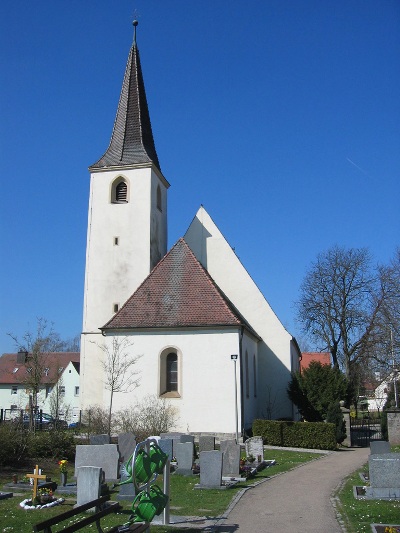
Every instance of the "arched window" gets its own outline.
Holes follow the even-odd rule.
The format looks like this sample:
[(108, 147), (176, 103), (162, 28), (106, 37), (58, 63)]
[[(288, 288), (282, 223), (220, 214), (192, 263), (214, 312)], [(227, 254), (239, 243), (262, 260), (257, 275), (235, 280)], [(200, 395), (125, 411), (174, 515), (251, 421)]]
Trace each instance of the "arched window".
[(165, 349), (160, 356), (160, 396), (175, 398), (180, 396), (180, 357), (177, 349), (169, 347)]
[(162, 198), (160, 185), (158, 185), (157, 188), (157, 207), (161, 212), (162, 210)]
[(114, 181), (112, 185), (111, 192), (111, 203), (128, 203), (129, 197), (129, 188), (127, 180), (121, 176), (118, 176)]

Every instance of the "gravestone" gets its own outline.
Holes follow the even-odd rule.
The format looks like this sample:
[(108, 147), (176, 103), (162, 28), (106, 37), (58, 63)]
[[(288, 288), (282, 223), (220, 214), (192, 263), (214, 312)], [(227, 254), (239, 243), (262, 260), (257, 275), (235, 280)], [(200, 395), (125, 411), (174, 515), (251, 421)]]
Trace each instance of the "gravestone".
[(193, 457), (195, 456), (196, 448), (195, 450), (194, 436), (189, 434), (185, 434), (180, 436), (180, 443), (190, 443), (192, 444), (193, 452)]
[(263, 462), (263, 438), (260, 436), (255, 436), (248, 439), (245, 443), (246, 457), (253, 456), (256, 462)]
[(0, 492), (0, 500), (8, 499), (9, 498), (13, 497), (13, 492)]
[(385, 454), (375, 454), (369, 456), (369, 474), (370, 486), (366, 488), (365, 498), (370, 499), (396, 499), (400, 498), (400, 454), (396, 453), (389, 453)]
[(371, 441), (370, 444), (370, 453), (373, 454), (383, 454), (390, 453), (391, 451), (390, 443), (386, 441)]
[(200, 452), (200, 483), (199, 488), (220, 488), (222, 484), (222, 452), (217, 450), (211, 451), (204, 451)]
[(184, 443), (177, 443), (175, 447), (176, 448), (175, 452), (178, 465), (176, 472), (178, 474), (186, 476), (192, 475), (193, 459), (193, 444), (190, 442), (186, 442)]
[(161, 439), (171, 439), (173, 443), (173, 449), (172, 454), (173, 452), (173, 457), (176, 457), (176, 450), (175, 448), (177, 444), (181, 442), (180, 439), (183, 434), (183, 433), (174, 432), (172, 433), (161, 433), (160, 436)]
[(115, 481), (118, 479), (119, 471), (119, 452), (116, 444), (106, 444), (102, 445), (76, 445), (75, 470), (75, 476), (77, 476), (77, 470), (81, 467), (86, 466), (101, 467), (104, 473), (106, 481)]
[(387, 419), (388, 435), (388, 439), (391, 445), (400, 445), (400, 408), (392, 408), (387, 411)]
[(223, 455), (222, 472), (223, 477), (235, 477), (239, 476), (240, 462), (240, 445), (236, 444), (235, 440), (220, 441), (220, 449)]
[(109, 444), (111, 443), (111, 439), (110, 435), (106, 434), (100, 434), (96, 435), (90, 435), (89, 439), (90, 445), (100, 445)]
[[(101, 486), (103, 475), (102, 469), (100, 467), (88, 466), (82, 466), (77, 469), (77, 501), (76, 506), (83, 505), (91, 501), (99, 498), (101, 493)], [(95, 508), (89, 509), (92, 513), (95, 509)]]
[(215, 437), (213, 436), (199, 436), (199, 454), (203, 451), (211, 451), (215, 450)]
[[(136, 441), (134, 433), (124, 433), (119, 435), (118, 436), (118, 448), (120, 456), (120, 483), (125, 481), (130, 477), (125, 471), (127, 462), (131, 456), (134, 452), (136, 445)], [(117, 500), (126, 500), (133, 501), (136, 494), (134, 484), (130, 482), (120, 486), (118, 495), (116, 496)]]
[(163, 438), (158, 441), (158, 445), (163, 452), (168, 455), (169, 460), (171, 461), (173, 456), (173, 443), (172, 439)]
[(120, 456), (120, 460), (122, 464), (126, 463), (131, 455), (133, 454), (136, 446), (136, 439), (134, 433), (124, 433), (118, 435), (118, 449)]

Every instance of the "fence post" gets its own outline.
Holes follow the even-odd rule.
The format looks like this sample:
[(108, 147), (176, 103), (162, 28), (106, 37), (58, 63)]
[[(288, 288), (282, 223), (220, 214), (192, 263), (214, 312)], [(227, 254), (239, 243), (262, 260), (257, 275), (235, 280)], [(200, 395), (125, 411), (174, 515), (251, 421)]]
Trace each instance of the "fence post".
[(350, 410), (344, 407), (344, 401), (340, 401), (340, 407), (343, 417), (345, 423), (346, 433), (346, 437), (342, 443), (343, 446), (351, 447), (351, 433), (350, 414)]

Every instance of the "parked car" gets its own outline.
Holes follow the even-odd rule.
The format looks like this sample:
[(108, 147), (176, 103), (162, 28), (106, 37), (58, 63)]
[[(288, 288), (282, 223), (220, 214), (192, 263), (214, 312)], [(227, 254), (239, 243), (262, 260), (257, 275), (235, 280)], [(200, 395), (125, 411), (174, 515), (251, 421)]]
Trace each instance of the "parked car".
[[(36, 428), (49, 430), (52, 429), (68, 429), (68, 423), (64, 420), (52, 417), (52, 416), (46, 413), (38, 413), (34, 415), (33, 420)], [(28, 413), (23, 414), (23, 427), (29, 427), (30, 423), (30, 417)]]

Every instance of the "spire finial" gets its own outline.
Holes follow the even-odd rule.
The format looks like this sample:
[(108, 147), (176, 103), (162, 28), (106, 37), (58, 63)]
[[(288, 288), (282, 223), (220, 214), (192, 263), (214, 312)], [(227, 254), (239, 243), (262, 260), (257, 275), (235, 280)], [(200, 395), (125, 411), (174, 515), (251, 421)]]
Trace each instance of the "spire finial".
[(134, 20), (132, 24), (133, 24), (134, 28), (134, 37), (133, 42), (135, 46), (136, 44), (136, 28), (138, 25), (138, 21), (136, 20)]

